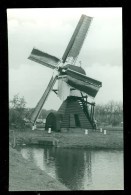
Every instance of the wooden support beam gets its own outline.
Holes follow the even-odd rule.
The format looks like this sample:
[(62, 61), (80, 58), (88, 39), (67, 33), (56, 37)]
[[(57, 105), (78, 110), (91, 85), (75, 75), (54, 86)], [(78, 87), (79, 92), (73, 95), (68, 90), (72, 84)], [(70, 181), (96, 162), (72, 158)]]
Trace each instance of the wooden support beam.
[[(88, 102), (87, 100), (87, 96), (83, 96), (82, 98), (86, 98), (86, 103), (90, 105), (95, 106), (95, 103)], [(81, 99), (81, 97), (78, 97), (78, 99)]]
[(90, 117), (92, 121), (92, 104), (91, 106)]

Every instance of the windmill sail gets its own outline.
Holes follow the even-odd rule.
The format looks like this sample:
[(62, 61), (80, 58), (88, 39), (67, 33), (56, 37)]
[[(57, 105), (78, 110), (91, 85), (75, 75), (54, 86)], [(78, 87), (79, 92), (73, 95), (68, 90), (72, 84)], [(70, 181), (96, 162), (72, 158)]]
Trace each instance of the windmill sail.
[(31, 60), (39, 63), (50, 68), (55, 69), (57, 65), (60, 60), (56, 57), (49, 54), (43, 52), (37, 49), (33, 48), (33, 49), (28, 59), (29, 59)]
[(43, 105), (48, 97), (50, 92), (52, 89), (57, 79), (57, 75), (53, 76), (52, 76), (48, 85), (44, 93), (38, 103), (37, 106), (36, 106), (34, 111), (31, 116), (31, 119), (30, 119), (32, 123), (35, 123), (43, 106)]
[(64, 81), (69, 85), (74, 88), (83, 92), (84, 92), (92, 97), (95, 97), (97, 93), (99, 90), (99, 89), (102, 85), (102, 83), (101, 82), (86, 76), (86, 75), (80, 73), (70, 69), (69, 67), (65, 72), (65, 74), (63, 76)]
[(84, 92), (90, 96), (94, 98), (99, 90), (100, 86), (96, 86), (92, 84), (91, 84), (88, 82), (83, 81), (79, 80), (76, 79), (69, 76), (67, 76), (65, 80), (66, 84), (67, 82), (68, 84), (76, 89), (81, 91)]
[(68, 58), (72, 58), (74, 62), (77, 57), (80, 51), (82, 46), (88, 30), (92, 19), (93, 18), (85, 15), (82, 15), (78, 23), (74, 32), (68, 45), (62, 58), (63, 59), (63, 63), (65, 63), (67, 59)]
[(102, 86), (102, 82), (101, 82), (90, 77), (88, 77), (85, 75), (75, 71), (69, 68), (68, 70), (67, 68), (66, 74), (69, 76), (78, 80), (83, 80), (81, 81), (88, 82), (88, 83), (93, 85), (96, 86), (100, 86), (101, 87)]

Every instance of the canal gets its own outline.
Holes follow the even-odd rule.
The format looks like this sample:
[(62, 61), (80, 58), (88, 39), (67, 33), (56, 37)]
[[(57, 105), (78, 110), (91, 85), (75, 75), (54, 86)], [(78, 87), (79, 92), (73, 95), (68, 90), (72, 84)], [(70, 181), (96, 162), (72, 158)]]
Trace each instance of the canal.
[(124, 181), (123, 170), (123, 151), (115, 150), (98, 150), (76, 149), (68, 149), (49, 147), (38, 147), (24, 147), (19, 149), (22, 155), (25, 159), (33, 161), (40, 169), (48, 173), (49, 175), (58, 180), (70, 189), (73, 190), (123, 190)]

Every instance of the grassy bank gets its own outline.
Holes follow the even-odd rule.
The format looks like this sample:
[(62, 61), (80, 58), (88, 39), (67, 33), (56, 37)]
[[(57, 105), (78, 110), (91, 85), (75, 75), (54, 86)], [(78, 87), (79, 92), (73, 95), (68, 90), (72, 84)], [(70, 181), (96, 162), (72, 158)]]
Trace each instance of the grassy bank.
[(59, 145), (61, 146), (59, 147), (82, 148), (99, 149), (122, 149), (123, 147), (123, 133), (121, 132), (107, 132), (107, 133), (105, 136), (104, 133), (97, 132), (93, 132), (86, 135), (71, 134), (70, 136), (69, 136), (65, 134), (65, 135), (61, 137)]
[(9, 150), (9, 191), (55, 191), (62, 190), (60, 191), (67, 190), (68, 190), (65, 186), (58, 181), (54, 179), (48, 175), (43, 171), (36, 167), (33, 163), (22, 158), (21, 154), (14, 149), (10, 147)]
[[(75, 147), (88, 148), (92, 148), (97, 149), (95, 148), (106, 149), (122, 149), (123, 147), (123, 131), (119, 130), (118, 129), (113, 131), (113, 129), (111, 130), (112, 129), (108, 130), (106, 136), (102, 131), (102, 133), (99, 131), (94, 132), (90, 131), (86, 136), (84, 133), (85, 132), (79, 133), (57, 133), (53, 132), (50, 134), (46, 133), (48, 132), (38, 130), (32, 131), (18, 132), (17, 130), (15, 133), (16, 141), (16, 143), (18, 139), (21, 139), (23, 144), (31, 144), (33, 139), (37, 139), (48, 136), (49, 137), (57, 138), (59, 141), (58, 146), (61, 147), (71, 147), (69, 148)], [(12, 137), (10, 132), (10, 141), (12, 144)]]

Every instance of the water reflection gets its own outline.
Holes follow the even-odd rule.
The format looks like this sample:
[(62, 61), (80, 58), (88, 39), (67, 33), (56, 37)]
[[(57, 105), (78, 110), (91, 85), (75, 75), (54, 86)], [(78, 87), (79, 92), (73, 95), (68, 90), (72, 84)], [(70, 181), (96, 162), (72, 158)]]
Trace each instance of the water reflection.
[(35, 162), (35, 163), (41, 170), (45, 170), (48, 174), (57, 179), (64, 184), (69, 188), (73, 190), (114, 190), (119, 189), (117, 190), (123, 189), (123, 151), (97, 151), (93, 150), (71, 149), (66, 149), (50, 147), (51, 148), (32, 148), (26, 147), (21, 149), (21, 153), (24, 158), (29, 159)]
[(84, 175), (85, 170), (84, 169), (84, 156), (82, 152), (78, 150), (62, 149), (64, 150), (59, 149), (57, 154), (56, 157), (55, 161), (56, 171), (57, 175), (61, 182), (70, 187), (73, 189), (79, 189), (81, 188)]

